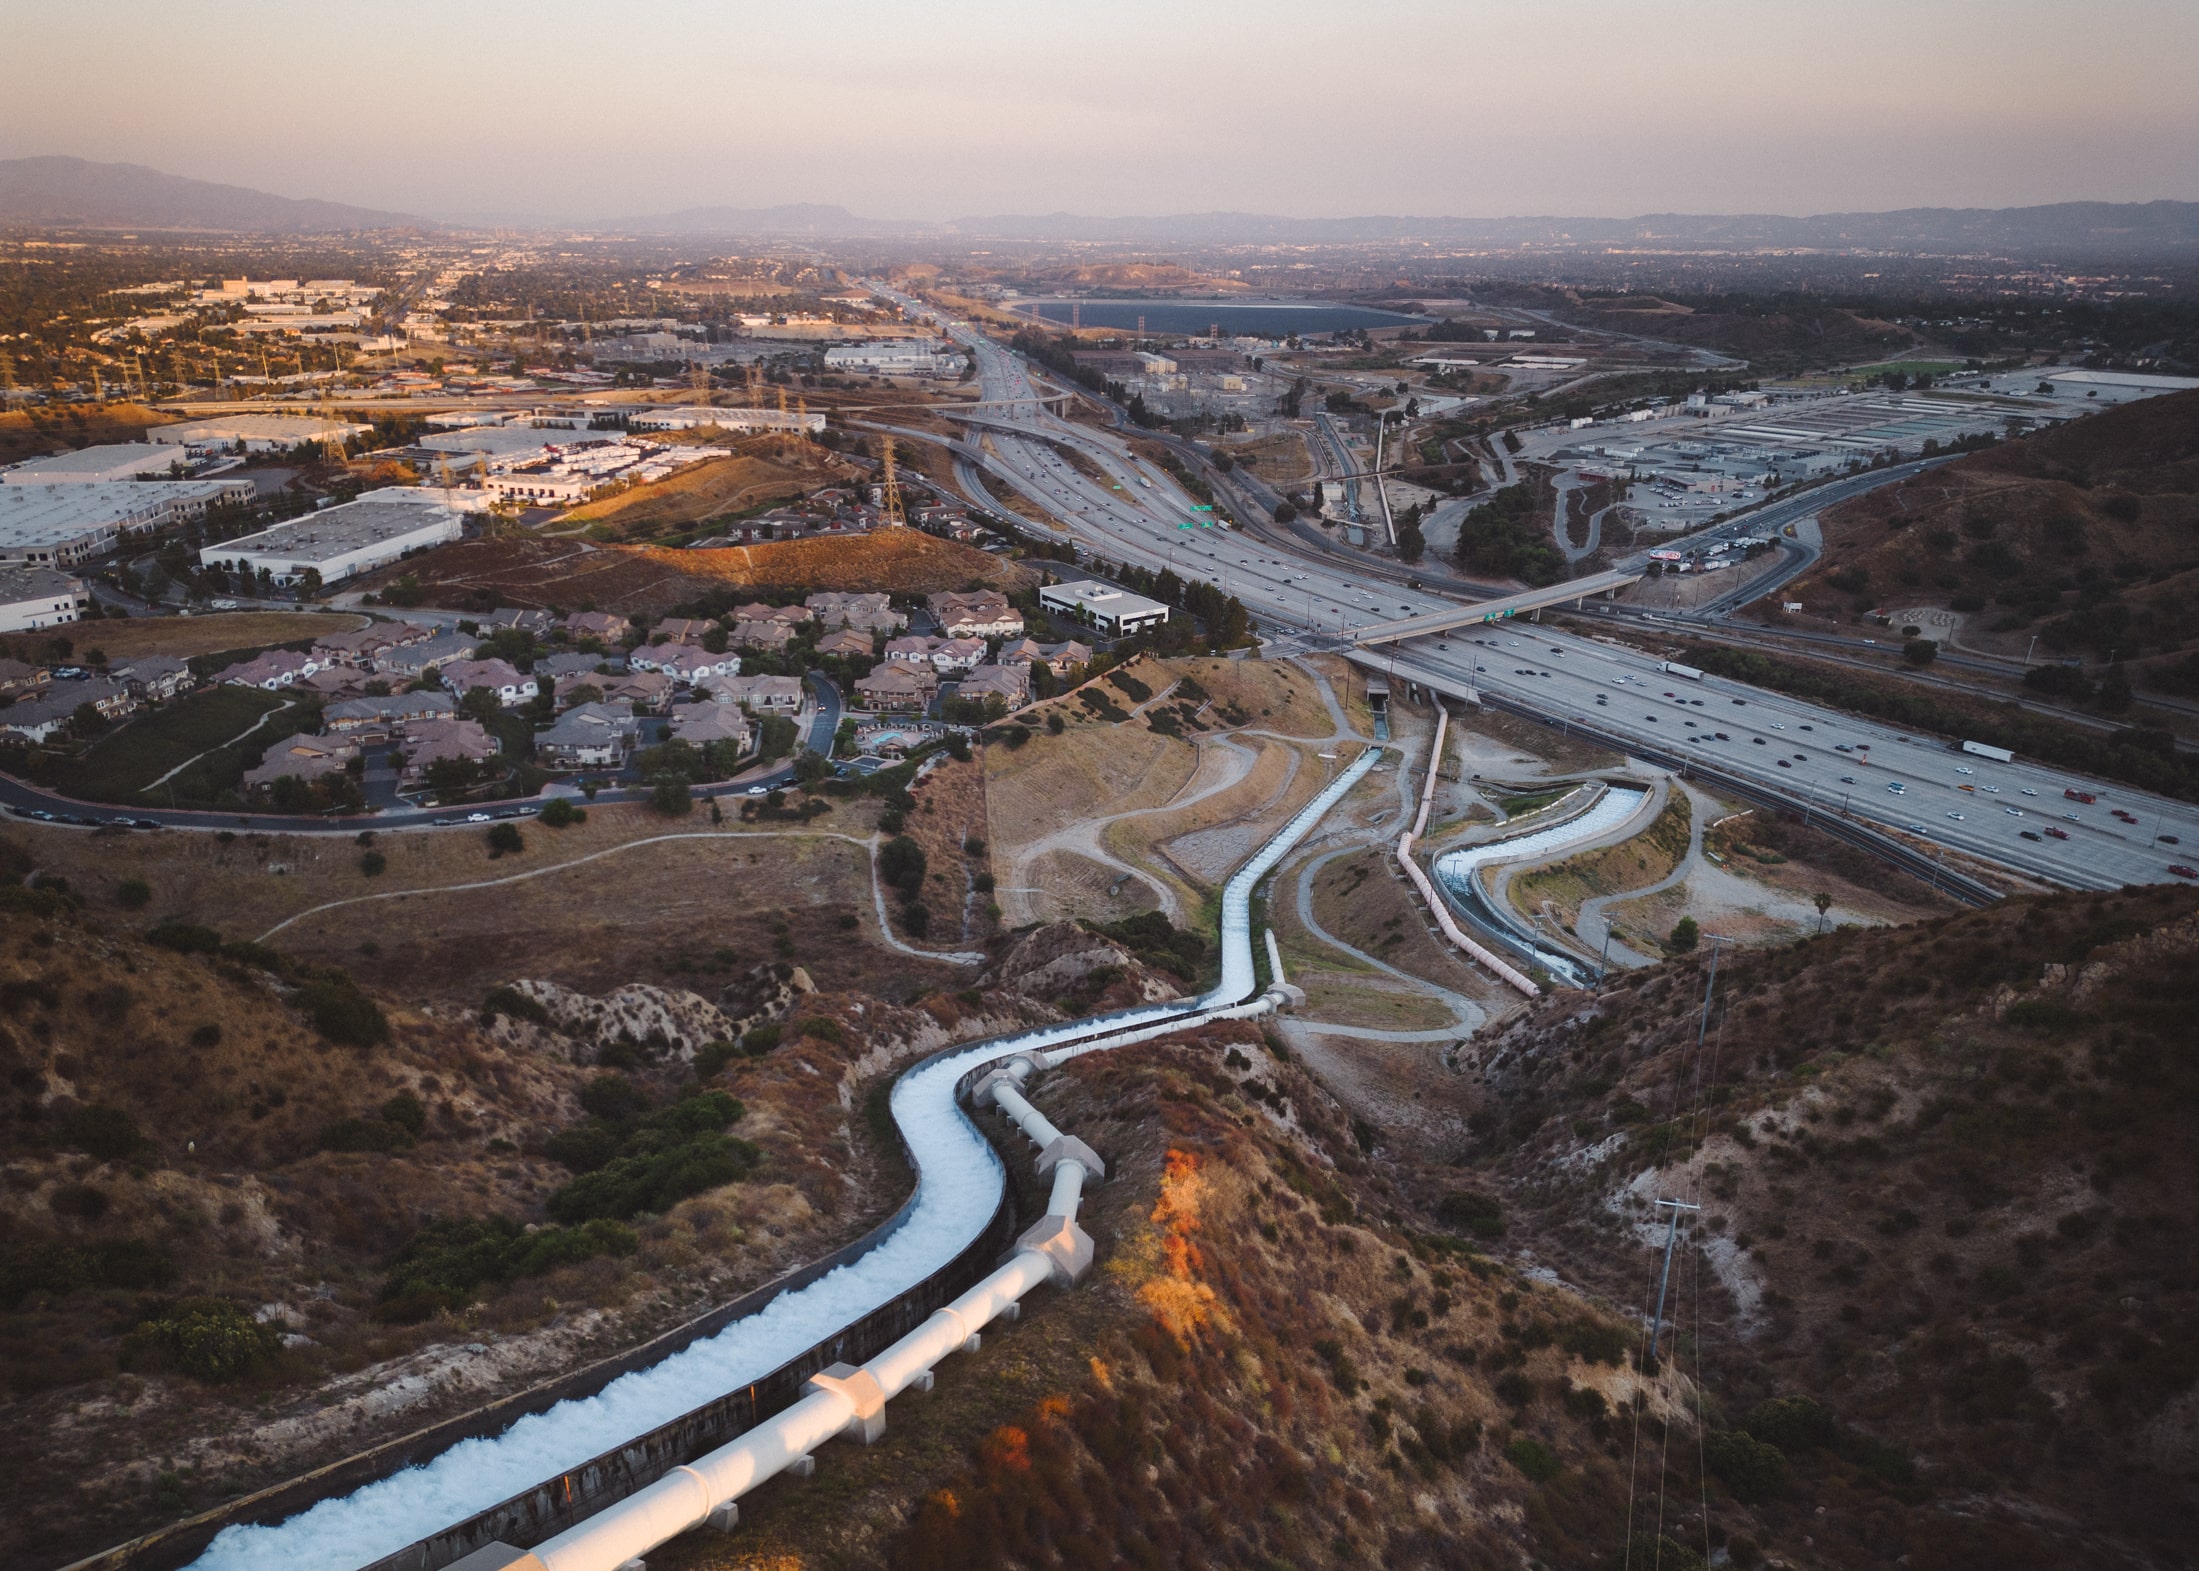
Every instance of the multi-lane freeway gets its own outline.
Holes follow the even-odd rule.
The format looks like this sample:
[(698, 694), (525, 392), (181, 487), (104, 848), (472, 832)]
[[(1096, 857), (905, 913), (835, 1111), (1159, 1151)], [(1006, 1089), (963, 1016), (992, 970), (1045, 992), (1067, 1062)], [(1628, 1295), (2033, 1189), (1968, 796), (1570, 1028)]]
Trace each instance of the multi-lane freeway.
[[(2199, 855), (2199, 808), (2018, 760), (2007, 764), (1959, 753), (1948, 739), (1913, 736), (1851, 715), (1722, 679), (1692, 681), (1665, 675), (1656, 659), (1593, 639), (1513, 622), (1386, 644), (1374, 661), (1443, 692), (1487, 694), (1556, 722), (1580, 725), (1664, 757), (1696, 759), (1809, 812), (1848, 815), (1927, 851), (1950, 849), (2071, 888), (2167, 881)], [(1354, 630), (1460, 604), (1413, 584), (1370, 576), (1351, 560), (1303, 546), (1292, 536), (1215, 528), (1166, 473), (1107, 432), (1066, 420), (1044, 405), (1023, 360), (964, 323), (897, 295), (910, 313), (937, 322), (973, 353), (990, 413), (961, 451), (1100, 557), (1207, 579), (1239, 598), (1266, 627), (1341, 644)], [(1810, 548), (1785, 537), (1784, 529), (1845, 498), (1919, 472), (1933, 461), (1919, 461), (1834, 481), (1704, 532), (1726, 537), (1771, 534), (1790, 552), (1793, 572), (1808, 564)], [(2094, 805), (2065, 798), (2072, 789), (2096, 795)]]

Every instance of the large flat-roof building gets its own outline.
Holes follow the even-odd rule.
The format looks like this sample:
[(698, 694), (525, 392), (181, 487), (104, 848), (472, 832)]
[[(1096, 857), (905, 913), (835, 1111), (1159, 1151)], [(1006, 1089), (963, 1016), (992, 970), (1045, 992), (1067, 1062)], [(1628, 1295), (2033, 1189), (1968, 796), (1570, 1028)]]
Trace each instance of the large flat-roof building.
[(1096, 580), (1080, 580), (1042, 587), (1039, 595), (1043, 606), (1070, 616), (1115, 638), (1168, 622), (1170, 609), (1167, 605)]
[(70, 566), (113, 549), (124, 536), (203, 516), (208, 506), (217, 501), (249, 499), (255, 491), (250, 481), (112, 482), (0, 485), (0, 565)]
[(191, 452), (203, 454), (235, 450), (240, 442), (248, 452), (286, 451), (303, 444), (345, 440), (370, 432), (370, 425), (299, 415), (267, 414), (238, 414), (225, 417), (152, 428), (147, 434), (154, 443), (184, 447)]
[(83, 581), (69, 574), (38, 567), (0, 567), (0, 632), (31, 631), (75, 621), (90, 605), (89, 591)]
[(665, 406), (627, 411), (629, 428), (636, 431), (689, 429), (713, 427), (728, 431), (818, 433), (826, 428), (825, 414), (755, 408), (717, 408), (701, 406)]
[(152, 443), (103, 444), (70, 452), (26, 460), (0, 471), (0, 483), (13, 485), (40, 484), (126, 483), (144, 477), (170, 479), (172, 468), (184, 461), (173, 447)]
[(943, 376), (958, 374), (966, 363), (960, 349), (930, 338), (837, 345), (824, 351), (823, 360), (827, 371), (857, 370), (881, 374)]
[(352, 577), (431, 546), (461, 538), (462, 515), (438, 494), (403, 487), (368, 492), (352, 502), (200, 550), (202, 565), (267, 574), (278, 584), (296, 583), (311, 569), (324, 584)]

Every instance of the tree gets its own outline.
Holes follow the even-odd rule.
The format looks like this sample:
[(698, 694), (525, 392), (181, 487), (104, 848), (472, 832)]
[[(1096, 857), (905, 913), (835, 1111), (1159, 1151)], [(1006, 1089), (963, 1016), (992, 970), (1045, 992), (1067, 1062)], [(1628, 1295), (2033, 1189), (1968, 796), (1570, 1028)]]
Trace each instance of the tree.
[(1919, 637), (1906, 640), (1903, 647), (1903, 657), (1911, 665), (1920, 668), (1930, 665), (1936, 658), (1940, 647), (1936, 641)]
[(586, 811), (565, 797), (555, 797), (546, 802), (537, 820), (546, 827), (556, 829), (578, 824), (586, 820)]
[(1273, 515), (1275, 522), (1280, 525), (1287, 525), (1296, 520), (1297, 510), (1293, 504), (1286, 500), (1278, 503), (1275, 508)]
[(654, 787), (648, 800), (650, 810), (662, 817), (675, 818), (690, 814), (694, 808), (689, 782), (677, 777), (667, 777), (659, 781)]
[(759, 757), (766, 761), (782, 757), (793, 750), (798, 739), (798, 729), (792, 719), (782, 715), (773, 715), (763, 718), (759, 728)]
[(922, 847), (913, 839), (905, 835), (898, 835), (881, 846), (878, 856), (878, 871), (882, 881), (902, 894), (905, 901), (913, 902), (920, 896), (927, 869), (927, 860)]
[(1697, 947), (1700, 935), (1699, 925), (1693, 917), (1682, 916), (1670, 934), (1670, 946), (1675, 953), (1688, 953)]
[(1419, 504), (1414, 504), (1397, 517), (1398, 548), (1400, 559), (1409, 564), (1420, 562), (1425, 552), (1426, 544), (1421, 526), (1422, 510)]
[(486, 842), (492, 859), (508, 854), (516, 854), (524, 850), (524, 837), (515, 823), (503, 822), (491, 826), (486, 833)]
[(1832, 897), (1829, 893), (1821, 891), (1813, 895), (1812, 899), (1820, 918), (1820, 931), (1823, 931), (1825, 916), (1832, 902)]
[(458, 707), (464, 717), (475, 720), (486, 728), (491, 726), (502, 710), (496, 694), (486, 687), (474, 687), (466, 692), (459, 700)]

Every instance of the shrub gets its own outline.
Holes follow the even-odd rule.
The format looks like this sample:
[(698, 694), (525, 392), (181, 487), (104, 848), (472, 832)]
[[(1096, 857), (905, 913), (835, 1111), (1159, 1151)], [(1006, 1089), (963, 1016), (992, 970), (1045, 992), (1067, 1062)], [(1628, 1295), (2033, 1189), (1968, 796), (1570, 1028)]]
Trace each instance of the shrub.
[(1637, 1533), (1630, 1541), (1624, 1563), (1652, 1568), (1656, 1571), (1706, 1571), (1707, 1564), (1702, 1555), (1680, 1544), (1668, 1535)]
[(1903, 657), (1910, 665), (1921, 668), (1933, 664), (1939, 651), (1939, 644), (1933, 640), (1918, 637), (1907, 639), (1903, 646)]
[(1713, 1431), (1704, 1439), (1705, 1460), (1737, 1500), (1750, 1504), (1774, 1498), (1785, 1487), (1787, 1459), (1779, 1447), (1740, 1431)]
[(1474, 1192), (1454, 1192), (1444, 1196), (1437, 1206), (1438, 1216), (1448, 1224), (1468, 1231), (1478, 1238), (1493, 1239), (1502, 1235), (1505, 1229), (1501, 1205), (1494, 1197)]
[(698, 1079), (708, 1080), (719, 1074), (730, 1061), (741, 1054), (742, 1050), (737, 1043), (727, 1040), (717, 1040), (705, 1044), (697, 1050), (694, 1061), (694, 1068)]
[(386, 1154), (411, 1148), (417, 1142), (414, 1133), (403, 1124), (377, 1116), (371, 1118), (359, 1117), (344, 1119), (331, 1124), (323, 1130), (318, 1143), (321, 1150), (330, 1152)]
[(1783, 1452), (1792, 1453), (1830, 1445), (1837, 1436), (1837, 1425), (1830, 1411), (1817, 1401), (1802, 1395), (1787, 1395), (1767, 1399), (1752, 1408), (1743, 1426), (1750, 1435), (1776, 1446)]
[(815, 1038), (836, 1045), (842, 1045), (845, 1040), (844, 1032), (838, 1022), (826, 1017), (810, 1017), (801, 1021), (800, 1034), (806, 1038)]
[(1669, 943), (1672, 950), (1677, 953), (1687, 953), (1696, 948), (1700, 937), (1699, 925), (1694, 918), (1685, 916), (1680, 919), (1671, 932)]
[(81, 1183), (64, 1183), (56, 1186), (49, 1200), (50, 1209), (57, 1215), (73, 1217), (85, 1221), (97, 1221), (109, 1211), (111, 1201), (107, 1192), (93, 1185)]
[(62, 1241), (10, 1245), (0, 1244), (0, 1310), (13, 1311), (32, 1293), (61, 1295), (92, 1287), (141, 1291), (165, 1287), (177, 1275), (173, 1260), (164, 1249), (142, 1240), (128, 1237), (81, 1245)]
[(360, 861), (360, 870), (363, 875), (369, 877), (379, 877), (387, 868), (387, 859), (381, 852), (370, 850), (362, 854)]
[(501, 985), (489, 991), (484, 1001), (481, 1012), (484, 1023), (500, 1015), (544, 1025), (549, 1024), (550, 1016), (546, 1007), (528, 995), (509, 985)]
[(493, 824), (486, 832), (486, 843), (492, 859), (508, 854), (516, 854), (524, 851), (524, 838), (517, 825), (507, 822)]
[(127, 910), (139, 910), (149, 904), (152, 897), (151, 887), (145, 880), (133, 878), (124, 880), (116, 886), (117, 903)]
[(1562, 1467), (1555, 1453), (1544, 1443), (1531, 1437), (1522, 1436), (1511, 1441), (1504, 1449), (1504, 1456), (1520, 1473), (1535, 1483), (1546, 1483), (1558, 1476)]
[(693, 810), (693, 801), (688, 782), (678, 778), (668, 778), (659, 781), (652, 789), (648, 801), (649, 810), (665, 818), (676, 818), (689, 815)]
[(629, 1256), (639, 1245), (633, 1230), (617, 1222), (596, 1219), (576, 1228), (544, 1227), (528, 1232), (508, 1217), (429, 1221), (394, 1256), (377, 1299), (376, 1317), (388, 1323), (417, 1323), (440, 1311), (462, 1309), (484, 1284), (499, 1284), (538, 1275), (600, 1255)]
[(146, 935), (150, 942), (180, 953), (217, 953), (222, 947), (221, 935), (212, 927), (171, 919), (157, 924)]
[(740, 1040), (741, 1051), (751, 1057), (761, 1057), (773, 1051), (781, 1042), (784, 1028), (778, 1023), (766, 1023), (752, 1028), (744, 1034)]
[(206, 1297), (181, 1300), (162, 1317), (142, 1323), (131, 1340), (137, 1347), (163, 1354), (185, 1373), (205, 1383), (226, 1383), (243, 1377), (272, 1359), (281, 1346), (275, 1330), (256, 1321), (243, 1307), (224, 1299)]
[(384, 1122), (403, 1128), (415, 1141), (425, 1133), (426, 1111), (416, 1094), (406, 1090), (390, 1098), (381, 1106), (380, 1115)]
[(151, 1145), (128, 1112), (106, 1104), (95, 1104), (72, 1111), (61, 1125), (61, 1144), (82, 1151), (101, 1161), (123, 1160), (146, 1150)]
[(557, 829), (585, 822), (587, 815), (586, 810), (564, 797), (554, 797), (547, 802), (538, 816), (538, 820), (544, 827)]
[(905, 900), (913, 902), (920, 896), (927, 869), (927, 861), (923, 849), (915, 840), (903, 834), (888, 840), (879, 850), (877, 863), (880, 878), (886, 885), (899, 891)]
[(311, 1017), (316, 1028), (327, 1040), (344, 1045), (369, 1046), (388, 1039), (388, 1023), (380, 1008), (347, 977), (323, 977), (308, 982), (300, 988), (293, 1002)]

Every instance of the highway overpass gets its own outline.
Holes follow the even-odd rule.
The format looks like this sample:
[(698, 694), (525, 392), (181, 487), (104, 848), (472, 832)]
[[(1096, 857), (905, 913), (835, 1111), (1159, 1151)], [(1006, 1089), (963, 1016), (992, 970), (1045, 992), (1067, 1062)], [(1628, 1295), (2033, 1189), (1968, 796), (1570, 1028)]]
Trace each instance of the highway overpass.
[(1580, 602), (1592, 594), (1611, 594), (1642, 579), (1642, 572), (1613, 570), (1518, 594), (1375, 624), (1352, 633), (1354, 645), (1365, 647), (1445, 632), (1464, 626), (1491, 623), (1552, 606)]

